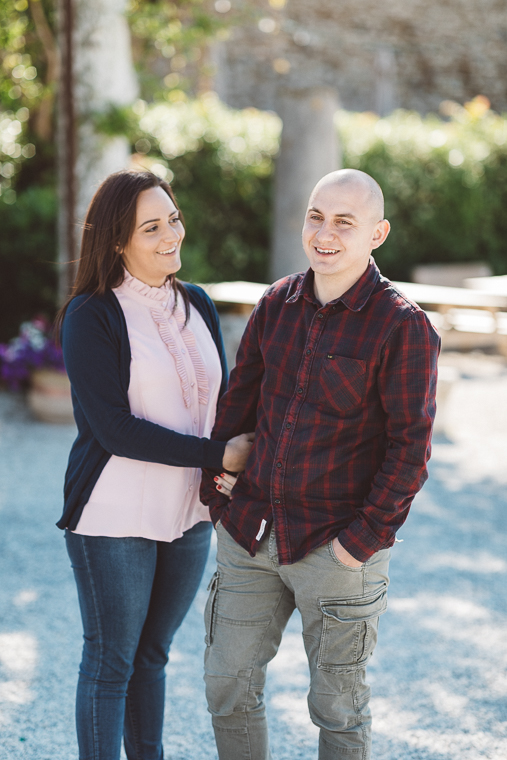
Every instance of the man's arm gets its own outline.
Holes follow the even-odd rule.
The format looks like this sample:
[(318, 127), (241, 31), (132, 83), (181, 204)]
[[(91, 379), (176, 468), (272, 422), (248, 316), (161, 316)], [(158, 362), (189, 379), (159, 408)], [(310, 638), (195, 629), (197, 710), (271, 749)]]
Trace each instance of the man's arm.
[[(255, 431), (257, 406), (264, 369), (264, 365), (259, 343), (258, 330), (259, 324), (259, 312), (262, 307), (262, 299), (254, 310), (247, 325), (237, 353), (237, 362), (230, 376), (228, 389), (219, 402), (215, 423), (210, 439), (217, 441), (226, 441), (237, 434)], [(228, 503), (228, 497), (218, 492), (214, 478), (220, 471), (209, 469), (203, 469), (200, 493), (201, 502), (209, 506), (212, 519), (216, 523), (223, 508)]]
[(377, 551), (393, 545), (396, 532), (406, 519), (413, 499), (427, 478), (426, 464), (429, 458), (432, 426), (436, 407), (435, 403), (438, 355), (440, 346), (440, 338), (423, 312), (416, 311), (404, 320), (393, 332), (386, 346), (378, 377), (379, 392), (386, 417), (387, 450), (385, 458), (373, 480), (371, 489), (357, 513), (356, 519), (337, 536), (341, 546), (357, 560), (364, 562)]

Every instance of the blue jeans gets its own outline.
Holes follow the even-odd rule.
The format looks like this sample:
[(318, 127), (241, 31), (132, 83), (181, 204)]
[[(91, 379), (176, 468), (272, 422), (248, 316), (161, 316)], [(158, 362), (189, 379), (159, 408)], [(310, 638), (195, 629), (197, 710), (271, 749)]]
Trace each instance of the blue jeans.
[(76, 580), (84, 632), (84, 644), (77, 691), (76, 718), (80, 760), (119, 760), (123, 735), (128, 760), (163, 760), (162, 737), (165, 688), (165, 668), (171, 643), (195, 596), (203, 573), (209, 550), (211, 523), (201, 521), (173, 542), (162, 542), (138, 537), (118, 538), (85, 536), (65, 531), (67, 548)]

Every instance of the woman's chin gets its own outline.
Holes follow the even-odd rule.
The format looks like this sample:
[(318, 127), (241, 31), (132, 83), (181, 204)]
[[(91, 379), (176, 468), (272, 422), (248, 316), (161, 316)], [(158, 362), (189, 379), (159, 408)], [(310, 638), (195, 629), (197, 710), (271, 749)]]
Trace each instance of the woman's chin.
[(180, 270), (182, 265), (179, 256), (176, 258), (174, 257), (170, 260), (160, 262), (158, 269), (158, 273), (168, 276), (174, 274)]

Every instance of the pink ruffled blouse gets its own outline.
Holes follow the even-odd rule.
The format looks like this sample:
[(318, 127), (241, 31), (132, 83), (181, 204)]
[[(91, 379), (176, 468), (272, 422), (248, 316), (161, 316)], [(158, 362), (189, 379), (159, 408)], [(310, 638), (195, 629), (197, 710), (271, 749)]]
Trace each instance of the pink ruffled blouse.
[[(167, 284), (159, 288), (150, 287), (127, 273), (123, 284), (114, 290), (125, 315), (131, 350), (131, 375), (128, 395), (132, 414), (181, 433), (209, 438), (214, 423), (217, 399), (222, 376), (219, 355), (212, 337), (199, 311), (190, 305), (190, 317), (186, 327), (184, 306), (180, 297), (174, 310), (174, 290)], [(199, 501), (200, 469), (175, 467), (119, 457), (112, 455), (102, 472), (83, 511), (75, 532), (85, 535), (120, 537), (134, 536), (171, 542), (198, 522), (209, 519), (208, 509)]]

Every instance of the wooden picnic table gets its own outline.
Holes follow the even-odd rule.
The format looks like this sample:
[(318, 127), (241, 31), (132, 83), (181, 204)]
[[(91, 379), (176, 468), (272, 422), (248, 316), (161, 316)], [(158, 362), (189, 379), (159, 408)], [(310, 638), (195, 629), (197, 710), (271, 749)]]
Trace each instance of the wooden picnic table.
[(494, 312), (507, 310), (507, 293), (504, 295), (463, 288), (403, 282), (392, 283), (420, 306), (438, 311), (442, 313), (452, 308), (471, 309), (483, 309)]
[[(462, 288), (403, 282), (393, 282), (395, 286), (427, 312), (442, 336), (444, 348), (469, 350), (493, 345), (502, 353), (507, 354), (507, 338), (504, 320), (499, 320), (499, 314), (507, 311), (507, 293), (488, 292), (470, 288)], [(238, 281), (202, 285), (218, 307), (226, 308), (232, 314), (248, 316), (269, 285), (261, 283)], [(487, 311), (491, 316), (491, 323), (484, 327), (484, 317), (479, 317)], [(463, 317), (466, 317), (467, 325), (463, 328)]]
[[(403, 282), (394, 282), (393, 284), (419, 305), (443, 313), (451, 308), (478, 309), (483, 309), (494, 312), (501, 310), (507, 312), (507, 293), (504, 295), (492, 293), (487, 293), (471, 289)], [(204, 289), (217, 304), (253, 308), (268, 287), (267, 284), (238, 281), (236, 282), (226, 282), (204, 285)]]
[(468, 278), (464, 280), (465, 287), (491, 294), (498, 295), (507, 296), (507, 275), (502, 275), (500, 276), (492, 276)]

